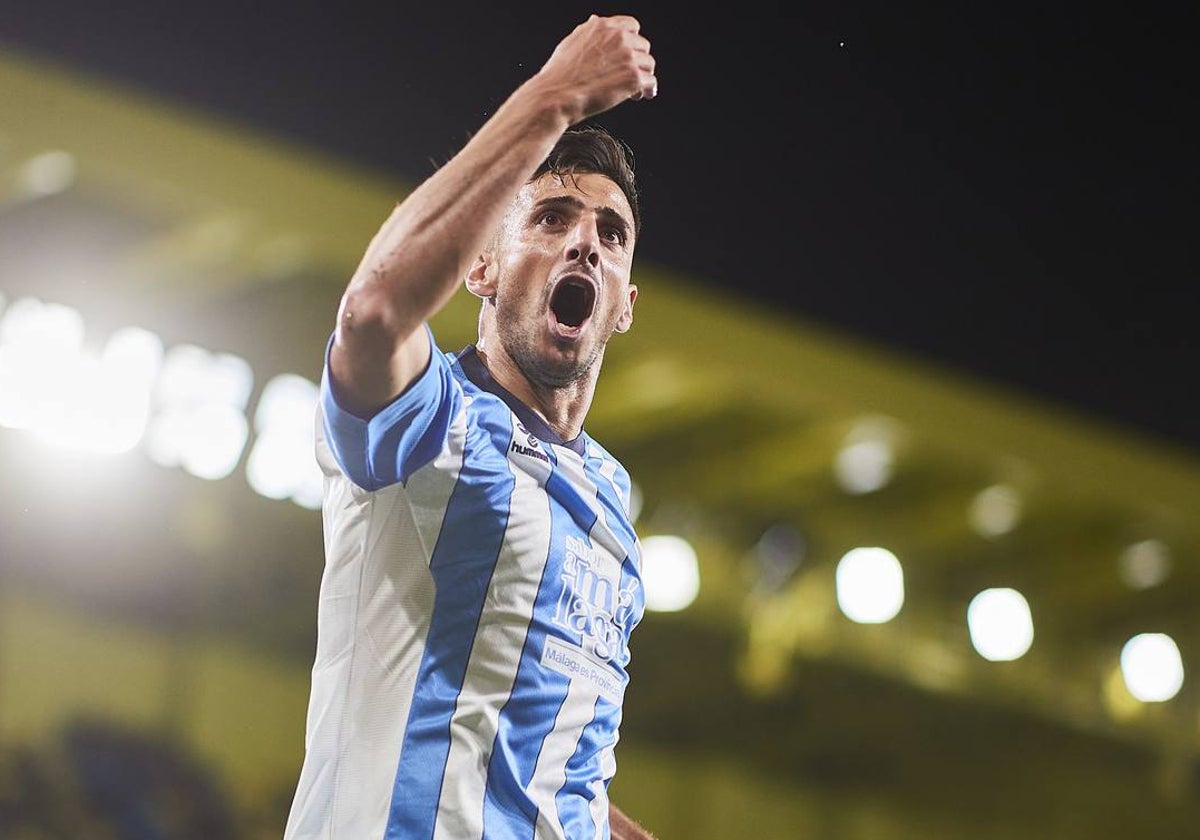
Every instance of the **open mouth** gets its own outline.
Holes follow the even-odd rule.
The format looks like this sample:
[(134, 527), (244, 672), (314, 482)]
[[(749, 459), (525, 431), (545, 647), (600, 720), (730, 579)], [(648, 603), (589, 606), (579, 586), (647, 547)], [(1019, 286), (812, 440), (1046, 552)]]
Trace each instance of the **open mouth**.
[(593, 284), (587, 280), (579, 277), (566, 277), (558, 283), (551, 296), (550, 307), (555, 318), (560, 325), (569, 328), (578, 328), (589, 318), (595, 305), (596, 293)]

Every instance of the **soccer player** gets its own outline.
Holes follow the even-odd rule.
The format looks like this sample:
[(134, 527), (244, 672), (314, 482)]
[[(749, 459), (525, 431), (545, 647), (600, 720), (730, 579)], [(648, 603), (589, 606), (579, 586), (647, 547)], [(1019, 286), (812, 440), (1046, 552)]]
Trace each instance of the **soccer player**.
[[(286, 840), (509, 840), (635, 840), (650, 836), (608, 802), (632, 632), (643, 612), (639, 548), (628, 512), (630, 480), (622, 466), (583, 430), (608, 340), (631, 326), (637, 291), (629, 276), (641, 219), (628, 147), (601, 129), (578, 124), (623, 102), (656, 96), (655, 62), (633, 16), (591, 17), (563, 39), (540, 70), (519, 87), (458, 153), (397, 206), (370, 244), (342, 299), (323, 374), (317, 454), (326, 476), (324, 509), (326, 565), (321, 590), (304, 763), (286, 831)], [(464, 282), (481, 301), (477, 344), (455, 354), (440, 352), (426, 323)]]

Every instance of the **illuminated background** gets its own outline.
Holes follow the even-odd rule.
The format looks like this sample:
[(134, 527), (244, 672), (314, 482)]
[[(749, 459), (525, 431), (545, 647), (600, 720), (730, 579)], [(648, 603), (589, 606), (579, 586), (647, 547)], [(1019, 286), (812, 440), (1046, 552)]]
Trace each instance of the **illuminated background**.
[[(1119, 30), (1127, 47), (1169, 34), (1138, 20), (1073, 22), (904, 18), (865, 8), (849, 14), (790, 13), (705, 27), (658, 13), (642, 15), (662, 66), (662, 100), (603, 119), (634, 144), (647, 191), (637, 328), (612, 344), (588, 427), (633, 473), (655, 611), (638, 630), (614, 799), (664, 838), (1187, 837), (1196, 824), (1200, 703), (1193, 676), (1200, 640), (1200, 438), (1195, 421), (1197, 348), (1178, 286), (1195, 272), (1178, 200), (1195, 182), (1175, 74), (1108, 48)], [(344, 282), (391, 204), (454, 148), (581, 14), (560, 8), (483, 14), (469, 43), (444, 12), (367, 12), (339, 21), (313, 12), (152, 14), (150, 9), (94, 12), (49, 2), (0, 23), (0, 837), (156, 837), (278, 837), (299, 767), (322, 549), (309, 421), (321, 354)], [(471, 341), (476, 309), (464, 294), (433, 322), (444, 348)]]

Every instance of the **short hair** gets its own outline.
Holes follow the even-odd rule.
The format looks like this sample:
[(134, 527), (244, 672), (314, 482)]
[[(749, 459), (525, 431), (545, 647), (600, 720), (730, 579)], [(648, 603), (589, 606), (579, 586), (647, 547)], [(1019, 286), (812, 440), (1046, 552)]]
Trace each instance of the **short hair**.
[(571, 129), (565, 132), (533, 175), (531, 181), (549, 172), (561, 179), (576, 174), (599, 174), (610, 178), (623, 191), (632, 211), (635, 237), (640, 234), (641, 220), (633, 154), (629, 146), (600, 126), (590, 125)]

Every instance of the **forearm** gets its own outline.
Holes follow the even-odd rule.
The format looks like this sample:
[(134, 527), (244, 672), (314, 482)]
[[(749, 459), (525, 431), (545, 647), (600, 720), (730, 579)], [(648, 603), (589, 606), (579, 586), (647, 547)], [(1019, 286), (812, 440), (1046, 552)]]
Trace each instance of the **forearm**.
[(447, 303), (499, 223), (511, 200), (571, 123), (562, 102), (548, 95), (536, 77), (517, 90), (456, 156), (443, 166), (396, 207), (371, 242), (343, 296), (338, 314), (331, 370), (346, 406), (365, 415), (387, 403), (424, 369), (431, 351), (421, 326)]
[(365, 415), (385, 404), (417, 376), (428, 361), (430, 349), (421, 325), (444, 306), (487, 249), (509, 206), (564, 133), (573, 124), (633, 97), (653, 97), (656, 84), (647, 40), (637, 33), (637, 20), (626, 16), (592, 17), (563, 39), (539, 72), (518, 88), (458, 153), (396, 207), (372, 240), (342, 297), (329, 369), (346, 406)]
[(617, 808), (610, 803), (609, 814), (610, 832), (612, 840), (654, 840), (653, 836)]
[(536, 76), (517, 89), (457, 154), (411, 193), (390, 215), (370, 244), (348, 287), (339, 325), (359, 328), (370, 319), (380, 319), (390, 333), (409, 334), (446, 304), (500, 222), (510, 201), (571, 123), (569, 102)]

